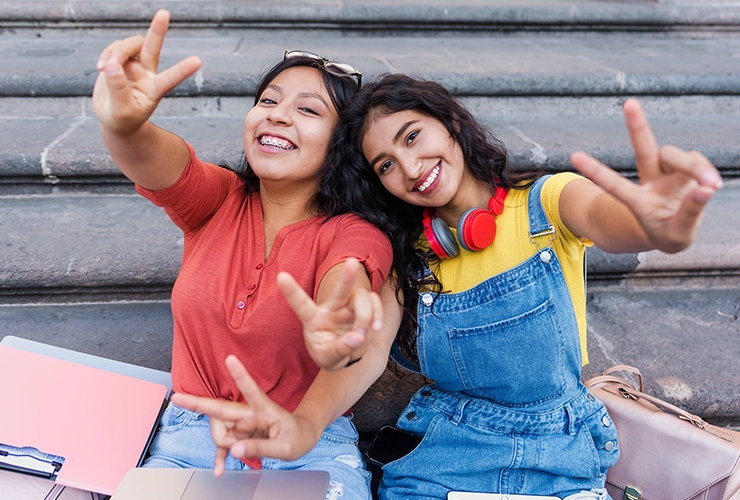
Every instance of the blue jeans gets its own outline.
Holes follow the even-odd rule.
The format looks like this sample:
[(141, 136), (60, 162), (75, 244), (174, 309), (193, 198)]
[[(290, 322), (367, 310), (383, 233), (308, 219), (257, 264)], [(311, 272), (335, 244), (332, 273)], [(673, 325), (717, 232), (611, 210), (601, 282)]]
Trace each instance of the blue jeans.
[[(329, 472), (331, 478), (326, 500), (367, 500), (371, 499), (370, 488), (370, 474), (364, 467), (364, 460), (357, 446), (358, 435), (350, 417), (340, 417), (325, 430), (316, 446), (307, 454), (295, 461), (286, 461), (270, 458), (262, 458), (262, 465), (264, 470), (323, 470)], [(211, 438), (208, 416), (185, 409), (170, 403), (160, 419), (160, 425), (149, 451), (149, 455), (142, 467), (163, 468), (212, 468), (215, 455), (217, 449)], [(244, 462), (229, 455), (226, 461), (226, 470), (248, 470), (249, 468)]]

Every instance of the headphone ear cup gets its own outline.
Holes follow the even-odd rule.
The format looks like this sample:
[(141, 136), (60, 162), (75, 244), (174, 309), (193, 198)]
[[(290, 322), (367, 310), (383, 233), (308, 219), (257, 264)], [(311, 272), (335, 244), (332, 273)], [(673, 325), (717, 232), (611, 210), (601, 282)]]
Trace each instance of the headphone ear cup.
[[(454, 236), (445, 222), (440, 218), (434, 218), (431, 222), (431, 226), (432, 238), (430, 238), (429, 231), (427, 231), (427, 238), (436, 254), (441, 258), (455, 258), (459, 253), (459, 248)], [(433, 239), (435, 243), (432, 243)]]
[(496, 225), (495, 218), (492, 214), (485, 210), (474, 208), (466, 211), (459, 219), (457, 229), (457, 235), (460, 245), (468, 251), (479, 251), (489, 246), (494, 240), (496, 233)]

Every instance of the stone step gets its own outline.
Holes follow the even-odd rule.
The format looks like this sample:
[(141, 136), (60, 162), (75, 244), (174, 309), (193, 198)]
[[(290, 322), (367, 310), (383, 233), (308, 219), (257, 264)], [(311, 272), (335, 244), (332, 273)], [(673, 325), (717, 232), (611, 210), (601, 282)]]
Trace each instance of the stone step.
[[(374, 32), (371, 36), (353, 36), (334, 31), (317, 31), (173, 28), (165, 41), (160, 68), (165, 68), (190, 55), (199, 55), (205, 62), (197, 74), (172, 92), (179, 96), (244, 96), (253, 93), (259, 74), (281, 57), (285, 49), (300, 48), (354, 64), (363, 71), (365, 82), (385, 72), (401, 72), (437, 79), (457, 95), (469, 96), (738, 95), (740, 91), (740, 81), (737, 77), (737, 55), (740, 51), (740, 32), (647, 32), (615, 33), (571, 32), (563, 33), (541, 32), (504, 33), (493, 31), (458, 34), (442, 33), (387, 34)], [(100, 53), (111, 41), (143, 31), (139, 29), (52, 30), (27, 28), (0, 32), (0, 97), (90, 96), (97, 73), (95, 63)]]
[(579, 29), (597, 30), (694, 29), (736, 29), (740, 24), (740, 7), (733, 0), (722, 0), (705, 3), (695, 0), (636, 0), (628, 2), (593, 0), (529, 0), (525, 1), (501, 0), (461, 0), (453, 2), (434, 0), (417, 0), (412, 2), (353, 0), (332, 3), (320, 0), (277, 1), (261, 0), (245, 2), (237, 0), (171, 0), (162, 3), (120, 0), (93, 0), (69, 2), (64, 0), (26, 0), (22, 2), (0, 1), (0, 25), (11, 27), (44, 26), (64, 28), (109, 25), (144, 25), (158, 8), (165, 7), (172, 11), (177, 22), (186, 25), (222, 27), (226, 26), (270, 28), (351, 30), (356, 33), (371, 30), (570, 30)]
[[(9, 196), (0, 198), (1, 267), (0, 272), (0, 303), (22, 303), (113, 298), (165, 298), (179, 270), (183, 241), (182, 234), (161, 210), (139, 196), (135, 195), (79, 195)], [(639, 281), (655, 284), (669, 279), (676, 289), (685, 288), (692, 277), (717, 286), (737, 285), (740, 274), (740, 253), (736, 244), (740, 237), (740, 225), (727, 223), (729, 214), (740, 212), (740, 182), (735, 181), (719, 192), (707, 207), (705, 220), (698, 233), (696, 242), (686, 251), (671, 255), (655, 251), (615, 256), (594, 249), (589, 255), (589, 278), (604, 288), (610, 281), (622, 286), (626, 282)]]
[[(0, 98), (4, 111), (0, 122), (0, 196), (67, 192), (132, 193), (132, 185), (122, 177), (103, 144), (89, 97), (51, 98)], [(519, 169), (570, 170), (569, 155), (576, 150), (584, 150), (628, 176), (635, 176), (633, 155), (621, 110), (622, 97), (469, 97), (462, 100), (507, 146), (512, 167)], [(642, 96), (641, 99), (660, 144), (674, 144), (684, 149), (701, 151), (718, 167), (726, 179), (740, 177), (740, 147), (735, 139), (740, 135), (740, 96)], [(254, 98), (181, 97), (164, 99), (152, 121), (191, 142), (202, 159), (219, 164), (236, 165), (241, 154), (243, 120)]]

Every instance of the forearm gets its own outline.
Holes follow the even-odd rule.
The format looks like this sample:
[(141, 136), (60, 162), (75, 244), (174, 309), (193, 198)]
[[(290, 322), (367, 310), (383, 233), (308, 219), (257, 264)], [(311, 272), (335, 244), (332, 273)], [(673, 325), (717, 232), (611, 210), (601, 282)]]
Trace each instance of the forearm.
[(645, 232), (640, 225), (636, 216), (626, 205), (606, 192), (603, 192), (596, 197), (591, 205), (592, 209), (589, 213), (590, 225), (590, 234), (586, 236), (600, 249), (606, 252), (615, 254), (622, 253), (637, 253), (652, 250), (656, 247), (650, 242)]
[(103, 140), (115, 163), (124, 175), (138, 185), (150, 190), (157, 190), (166, 188), (172, 185), (177, 181), (189, 162), (190, 154), (187, 144), (178, 136), (147, 121), (134, 133), (130, 135), (118, 135), (110, 132), (101, 123), (100, 128)]
[(576, 237), (588, 239), (603, 251), (611, 253), (632, 253), (650, 250), (654, 248), (640, 224), (635, 214), (628, 206), (586, 178), (570, 181), (562, 190), (559, 200), (559, 210), (562, 222)]

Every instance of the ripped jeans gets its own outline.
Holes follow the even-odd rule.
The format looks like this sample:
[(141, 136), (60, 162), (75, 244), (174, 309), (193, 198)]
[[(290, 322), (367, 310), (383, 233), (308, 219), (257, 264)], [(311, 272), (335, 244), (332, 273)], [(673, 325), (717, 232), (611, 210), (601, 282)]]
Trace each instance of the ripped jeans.
[[(350, 417), (340, 417), (325, 430), (316, 446), (304, 456), (294, 461), (286, 461), (270, 458), (262, 458), (262, 466), (264, 470), (325, 470), (331, 475), (326, 500), (371, 500), (370, 483), (371, 474), (364, 468), (364, 460), (357, 446), (358, 434)], [(142, 467), (173, 468), (212, 468), (216, 451), (216, 447), (211, 438), (208, 416), (185, 409), (170, 403), (160, 419), (160, 425), (149, 451), (149, 455)], [(250, 468), (240, 460), (228, 455), (226, 462), (226, 470), (246, 470)]]

